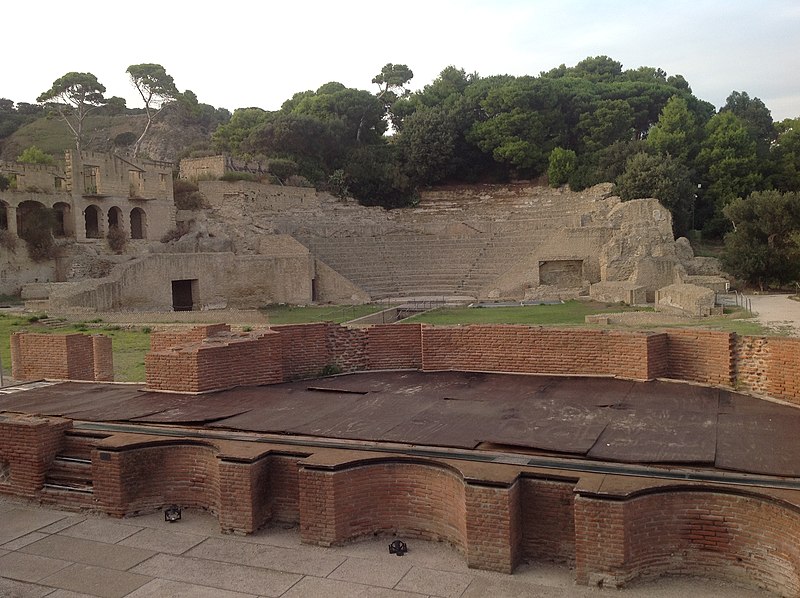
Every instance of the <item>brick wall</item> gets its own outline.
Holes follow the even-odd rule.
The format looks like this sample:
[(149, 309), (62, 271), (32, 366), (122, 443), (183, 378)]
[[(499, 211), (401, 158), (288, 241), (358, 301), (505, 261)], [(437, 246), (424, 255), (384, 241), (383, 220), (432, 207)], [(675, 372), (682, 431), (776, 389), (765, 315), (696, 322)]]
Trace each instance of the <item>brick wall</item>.
[(790, 338), (771, 337), (768, 339), (769, 357), (767, 362), (766, 391), (770, 396), (781, 398), (800, 405), (800, 339)]
[(784, 596), (800, 594), (800, 546), (796, 539), (800, 529), (800, 511), (769, 499), (720, 492), (668, 491), (633, 498), (623, 502), (581, 498), (576, 501), (576, 537), (581, 548), (577, 574), (581, 583), (603, 580), (616, 584), (635, 578), (657, 577), (664, 574), (693, 575), (726, 579), (760, 586)]
[(103, 381), (113, 380), (113, 358), (111, 338), (100, 335), (68, 334), (64, 335), (31, 333), (13, 333), (10, 340), (12, 364), (12, 378), (21, 381), (35, 380), (44, 378)]
[(546, 328), (510, 325), (476, 325), (457, 327), (427, 327), (423, 329), (423, 370), (493, 371), (498, 372), (586, 375), (612, 375), (635, 379), (649, 379), (651, 372), (648, 356), (648, 333), (568, 329), (563, 330)]
[(0, 493), (11, 494), (32, 497), (42, 489), (46, 474), (56, 455), (61, 450), (65, 431), (72, 427), (72, 421), (60, 418), (10, 414), (0, 414)]
[(665, 377), (681, 380), (728, 386), (733, 386), (735, 369), (733, 355), (735, 346), (733, 333), (693, 329), (667, 331), (668, 365)]
[(284, 380), (281, 352), (282, 346), (278, 335), (270, 330), (261, 332), (234, 334), (230, 333), (219, 333), (198, 343), (185, 345), (148, 353), (145, 358), (147, 387), (154, 390), (167, 390), (183, 392), (202, 392), (243, 385), (256, 385), (278, 383)]
[(190, 441), (159, 441), (153, 445), (113, 451), (98, 449), (93, 452), (92, 465), (95, 497), (105, 512), (111, 515), (120, 517), (140, 511), (148, 511), (174, 503), (181, 506), (207, 509), (216, 513), (219, 507), (220, 479), (215, 449), (210, 446)]
[(379, 370), (384, 369), (422, 369), (422, 344), (423, 326), (419, 324), (411, 324), (397, 325), (391, 324), (389, 325), (377, 325), (366, 329), (366, 339), (367, 369)]
[(466, 538), (464, 485), (461, 477), (447, 467), (396, 460), (360, 465), (337, 471), (300, 466), (300, 483), (301, 537), (304, 542), (326, 546), (343, 543), (349, 540), (374, 533), (402, 533), (404, 537), (413, 537), (431, 540), (447, 540), (464, 551)]
[(333, 364), (339, 368), (341, 372), (356, 372), (368, 369), (367, 362), (367, 355), (366, 336), (369, 329), (357, 328), (350, 328), (330, 323), (328, 327), (328, 348)]
[(210, 336), (231, 331), (230, 326), (225, 324), (213, 324), (209, 325), (196, 326), (189, 329), (180, 329), (157, 332), (152, 333), (150, 339), (150, 347), (151, 351), (160, 351), (187, 344), (198, 343)]
[(547, 561), (573, 565), (575, 560), (574, 482), (562, 482), (528, 478), (520, 480), (521, 530), (521, 551), (524, 558), (537, 561)]
[(332, 365), (333, 358), (330, 352), (329, 333), (330, 323), (325, 323), (274, 326), (272, 329), (280, 335), (282, 351), (282, 366), (284, 374), (286, 380), (318, 376), (327, 365)]

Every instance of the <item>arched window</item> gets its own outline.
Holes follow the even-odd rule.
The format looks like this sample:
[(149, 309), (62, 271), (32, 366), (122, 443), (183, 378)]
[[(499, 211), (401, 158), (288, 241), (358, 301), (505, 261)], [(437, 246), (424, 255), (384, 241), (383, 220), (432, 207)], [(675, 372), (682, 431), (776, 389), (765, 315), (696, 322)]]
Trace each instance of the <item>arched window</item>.
[(118, 207), (114, 206), (109, 209), (108, 214), (108, 226), (109, 230), (113, 228), (122, 228), (122, 210)]
[(44, 230), (48, 227), (52, 229), (54, 224), (51, 212), (40, 202), (30, 200), (21, 202), (17, 209), (17, 226), (18, 236), (24, 239), (28, 239), (31, 233), (35, 234)]
[(131, 228), (131, 239), (143, 239), (147, 238), (147, 232), (146, 213), (142, 208), (136, 207), (130, 212)]
[(86, 238), (101, 238), (101, 232), (100, 228), (101, 218), (101, 211), (96, 205), (90, 205), (86, 207), (84, 213)]
[(71, 217), (71, 209), (70, 205), (64, 202), (58, 202), (53, 205), (53, 210), (55, 218), (55, 222), (53, 230), (54, 235), (58, 237), (74, 236), (73, 224)]

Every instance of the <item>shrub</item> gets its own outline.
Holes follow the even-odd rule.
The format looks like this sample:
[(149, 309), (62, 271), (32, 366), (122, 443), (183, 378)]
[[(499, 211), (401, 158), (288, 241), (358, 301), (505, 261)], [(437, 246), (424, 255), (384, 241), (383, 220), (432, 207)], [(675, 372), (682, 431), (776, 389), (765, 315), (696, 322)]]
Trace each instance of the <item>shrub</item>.
[(3, 174), (0, 174), (0, 191), (4, 191), (8, 190), (11, 186), (11, 179), (7, 176)]
[(174, 201), (177, 208), (181, 210), (196, 210), (208, 207), (206, 203), (203, 195), (199, 192), (199, 188), (197, 184), (187, 180), (179, 179), (174, 182), (173, 191), (174, 189)]
[(128, 237), (124, 230), (121, 227), (115, 226), (109, 229), (107, 236), (107, 241), (109, 248), (117, 254), (121, 254), (124, 250), (127, 244)]
[(34, 262), (39, 262), (56, 257), (57, 249), (52, 232), (56, 222), (54, 211), (45, 208), (35, 210), (28, 215), (25, 228), (19, 232), (21, 238), (25, 240), (27, 247), (29, 256)]
[(7, 230), (0, 230), (0, 247), (1, 247), (11, 252), (14, 252), (17, 246), (17, 238), (13, 235)]
[(168, 243), (179, 239), (187, 233), (189, 232), (189, 227), (185, 222), (180, 222), (173, 228), (168, 231), (162, 236), (161, 241), (163, 243)]
[(30, 146), (23, 151), (17, 158), (17, 162), (23, 163), (34, 164), (52, 165), (54, 162), (53, 156), (45, 152), (36, 146)]
[(347, 186), (346, 175), (342, 169), (336, 169), (329, 177), (327, 183), (327, 190), (337, 198), (344, 199), (351, 195)]
[(288, 186), (300, 187), (304, 187), (309, 188), (314, 186), (307, 178), (301, 175), (292, 175), (286, 179), (285, 184)]
[(285, 181), (298, 173), (298, 165), (294, 160), (281, 158), (275, 158), (269, 160), (267, 163), (267, 170), (281, 181)]
[(547, 172), (549, 183), (551, 187), (558, 187), (568, 182), (574, 171), (577, 163), (576, 152), (559, 147), (555, 147), (552, 151), (549, 158), (549, 164)]
[(113, 140), (113, 145), (116, 147), (124, 147), (129, 146), (136, 142), (138, 137), (135, 133), (131, 132), (124, 132), (115, 136)]
[(246, 172), (238, 172), (230, 171), (232, 172), (227, 172), (221, 176), (219, 180), (227, 182), (243, 181), (247, 181), (256, 182), (258, 179), (254, 174)]

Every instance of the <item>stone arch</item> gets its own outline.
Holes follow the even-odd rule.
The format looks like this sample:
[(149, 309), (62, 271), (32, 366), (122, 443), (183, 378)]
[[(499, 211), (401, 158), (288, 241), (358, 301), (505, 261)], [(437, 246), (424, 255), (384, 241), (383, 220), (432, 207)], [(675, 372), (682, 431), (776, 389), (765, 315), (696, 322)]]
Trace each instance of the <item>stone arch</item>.
[(22, 238), (27, 238), (29, 233), (41, 230), (43, 222), (48, 218), (50, 210), (43, 204), (37, 201), (27, 200), (19, 204), (17, 210), (17, 226), (18, 236)]
[(109, 208), (107, 216), (108, 226), (108, 230), (115, 228), (123, 229), (122, 216), (122, 211), (118, 206), (113, 206)]
[(146, 213), (142, 208), (136, 207), (131, 210), (130, 216), (131, 226), (131, 239), (147, 239), (147, 224)]
[(9, 205), (4, 201), (0, 199), (0, 230), (9, 230), (9, 226), (8, 209)]
[(102, 231), (101, 227), (102, 223), (102, 212), (100, 208), (93, 204), (89, 204), (84, 211), (85, 233), (86, 239), (98, 238), (102, 238)]
[(74, 236), (74, 226), (71, 215), (71, 205), (65, 202), (57, 202), (53, 204), (53, 211), (55, 218), (54, 235), (58, 237), (70, 237)]

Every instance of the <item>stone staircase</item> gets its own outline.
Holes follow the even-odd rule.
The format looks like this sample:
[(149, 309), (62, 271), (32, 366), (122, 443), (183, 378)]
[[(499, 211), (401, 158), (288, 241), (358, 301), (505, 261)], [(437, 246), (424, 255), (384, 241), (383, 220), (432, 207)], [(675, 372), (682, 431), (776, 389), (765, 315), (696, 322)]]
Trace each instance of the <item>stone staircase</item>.
[(87, 507), (94, 504), (91, 454), (97, 443), (108, 435), (107, 434), (76, 430), (70, 430), (65, 433), (64, 442), (61, 452), (57, 454), (45, 480), (44, 486), (40, 498), (44, 503), (65, 504), (77, 507)]

